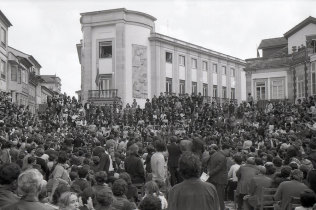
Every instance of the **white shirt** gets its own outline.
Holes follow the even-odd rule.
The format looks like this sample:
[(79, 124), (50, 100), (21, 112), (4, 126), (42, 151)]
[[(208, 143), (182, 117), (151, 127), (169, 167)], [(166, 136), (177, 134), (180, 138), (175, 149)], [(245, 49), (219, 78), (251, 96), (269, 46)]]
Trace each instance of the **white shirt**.
[(236, 175), (236, 172), (239, 170), (240, 166), (241, 165), (235, 164), (233, 165), (232, 165), (228, 173), (228, 178), (232, 178), (233, 181), (236, 182), (238, 181), (238, 179)]

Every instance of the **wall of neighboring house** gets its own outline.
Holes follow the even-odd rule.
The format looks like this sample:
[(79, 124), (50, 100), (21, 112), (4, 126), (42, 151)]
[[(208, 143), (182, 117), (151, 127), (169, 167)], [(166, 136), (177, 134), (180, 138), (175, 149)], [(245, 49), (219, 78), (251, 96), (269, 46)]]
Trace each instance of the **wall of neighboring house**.
[(292, 52), (292, 47), (295, 46), (298, 48), (299, 46), (304, 45), (305, 47), (306, 43), (306, 36), (308, 35), (312, 35), (316, 34), (316, 24), (312, 23), (310, 23), (289, 37), (288, 38), (288, 53), (291, 54)]

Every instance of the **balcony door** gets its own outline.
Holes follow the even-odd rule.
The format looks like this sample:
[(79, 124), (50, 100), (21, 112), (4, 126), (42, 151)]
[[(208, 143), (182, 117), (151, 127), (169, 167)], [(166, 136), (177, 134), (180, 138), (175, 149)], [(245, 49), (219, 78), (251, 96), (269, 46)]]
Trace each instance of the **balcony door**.
[(112, 75), (100, 75), (98, 86), (98, 88), (100, 92), (100, 97), (110, 97), (110, 89), (112, 89)]

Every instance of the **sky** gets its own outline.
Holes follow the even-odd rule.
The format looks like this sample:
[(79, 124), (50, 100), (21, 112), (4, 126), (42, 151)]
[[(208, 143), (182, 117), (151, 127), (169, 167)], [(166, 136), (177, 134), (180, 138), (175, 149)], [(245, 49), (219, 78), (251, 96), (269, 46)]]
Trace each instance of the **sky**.
[(155, 0), (36, 0), (0, 0), (0, 9), (14, 26), (9, 28), (8, 38), (9, 46), (31, 55), (42, 65), (41, 74), (55, 74), (61, 78), (62, 84), (62, 91), (70, 95), (75, 95), (75, 91), (80, 90), (81, 81), (80, 68), (76, 47), (82, 37), (80, 21), (80, 13), (94, 11), (121, 8), (143, 12), (151, 15), (158, 19), (155, 23), (156, 32), (160, 33), (242, 59), (253, 58), (257, 56), (256, 50), (262, 39), (280, 37), (300, 22), (309, 16), (316, 17), (316, 0), (310, 0)]

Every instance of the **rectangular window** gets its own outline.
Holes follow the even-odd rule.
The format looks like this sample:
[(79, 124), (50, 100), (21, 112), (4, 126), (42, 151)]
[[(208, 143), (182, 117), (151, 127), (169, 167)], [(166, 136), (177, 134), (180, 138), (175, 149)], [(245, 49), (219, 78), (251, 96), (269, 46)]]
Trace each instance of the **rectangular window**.
[(208, 96), (208, 84), (203, 84), (203, 96)]
[(197, 93), (197, 82), (192, 82), (192, 93), (196, 95)]
[(106, 41), (104, 42), (100, 42), (99, 45), (99, 58), (112, 58), (112, 42), (110, 41)]
[(235, 99), (236, 97), (236, 95), (235, 88), (231, 88), (231, 99)]
[(227, 88), (223, 86), (222, 89), (222, 98), (227, 98)]
[(180, 80), (179, 87), (179, 94), (181, 95), (185, 94), (185, 80)]
[(166, 52), (166, 62), (168, 63), (172, 63), (172, 53), (168, 52)]
[(304, 77), (305, 76), (301, 75), (297, 77), (297, 96), (298, 98), (302, 98), (305, 97), (305, 90), (304, 92), (305, 88)]
[(22, 70), (21, 75), (22, 83), (26, 83), (25, 76), (25, 72), (26, 71)]
[(185, 66), (185, 56), (181, 55), (179, 55), (179, 65), (181, 66)]
[(284, 82), (285, 84), (284, 79), (276, 79), (271, 81), (272, 95), (272, 99), (284, 99)]
[(20, 69), (18, 69), (17, 80), (17, 81), (20, 85), (21, 81), (21, 74), (22, 70)]
[(1, 46), (6, 47), (6, 33), (5, 29), (1, 27), (0, 40), (1, 38)]
[(166, 78), (166, 92), (167, 94), (171, 94), (172, 92), (172, 78)]
[(316, 62), (313, 62), (311, 66), (312, 78), (312, 82), (311, 80), (312, 86), (312, 94), (315, 95), (316, 93)]
[(218, 95), (217, 85), (213, 85), (213, 97), (216, 97), (217, 99)]
[(4, 79), (6, 78), (6, 67), (5, 69), (6, 65), (5, 61), (1, 60), (0, 69), (1, 74), (1, 78)]
[(256, 82), (256, 99), (259, 100), (265, 100), (266, 98), (266, 85), (265, 81), (260, 81)]
[(218, 73), (217, 64), (213, 64), (213, 73), (217, 74)]
[(202, 69), (203, 71), (207, 71), (208, 69), (208, 63), (205, 61), (203, 61), (202, 64)]
[(192, 63), (192, 69), (197, 69), (197, 59), (193, 58), (191, 59)]
[(226, 66), (222, 66), (222, 74), (225, 75), (227, 74), (226, 70)]
[(231, 77), (235, 77), (235, 69), (233, 68), (231, 68), (230, 74), (231, 72)]
[(17, 81), (17, 66), (13, 65), (11, 67), (11, 81)]
[(112, 85), (112, 75), (110, 74), (105, 74), (101, 76), (99, 80), (99, 90), (107, 90), (111, 89)]

